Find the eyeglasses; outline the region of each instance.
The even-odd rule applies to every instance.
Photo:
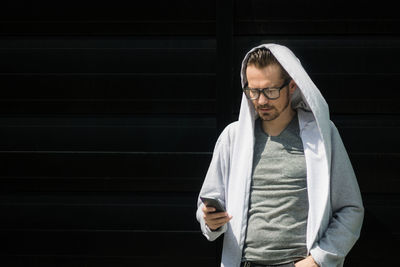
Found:
[[[280,96],[280,91],[291,82],[289,81],[285,81],[283,85],[279,87],[269,87],[260,89],[258,88],[249,88],[247,83],[243,89],[243,90],[246,96],[249,100],[255,100],[259,98],[260,92],[262,92],[264,96],[270,100],[274,100],[279,98]]]

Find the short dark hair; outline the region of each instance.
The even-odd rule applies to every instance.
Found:
[[[247,61],[247,65],[245,66],[253,65],[257,68],[263,68],[267,66],[275,64],[279,66],[281,70],[281,78],[286,81],[290,81],[292,79],[285,69],[282,66],[276,58],[269,49],[263,47],[255,50],[250,53]]]

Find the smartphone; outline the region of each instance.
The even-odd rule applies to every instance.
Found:
[[[214,212],[225,212],[225,209],[219,200],[215,198],[200,197],[200,198],[204,204],[208,207],[213,207],[217,210]]]

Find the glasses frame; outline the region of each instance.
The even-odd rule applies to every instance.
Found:
[[[247,82],[246,84],[243,89],[242,89],[246,96],[249,100],[255,100],[259,98],[261,92],[267,99],[271,100],[275,100],[279,98],[280,96],[280,91],[290,83],[290,80],[286,80],[283,85],[279,87],[275,87],[259,88],[249,88]],[[266,92],[270,90],[278,90],[279,95],[277,96],[279,97],[273,97],[275,98],[268,97]],[[258,93],[257,97],[253,98],[250,98],[246,92],[246,91],[250,91],[248,90],[256,90]]]

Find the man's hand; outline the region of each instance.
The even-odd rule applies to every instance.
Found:
[[[202,209],[203,213],[204,213],[203,217],[207,225],[210,229],[214,231],[218,229],[220,227],[224,225],[231,220],[232,216],[229,216],[227,212],[215,212],[215,208],[213,207],[208,207],[204,205]]]
[[[311,255],[302,260],[297,262],[296,264],[295,262],[295,267],[320,267],[314,260]]]

